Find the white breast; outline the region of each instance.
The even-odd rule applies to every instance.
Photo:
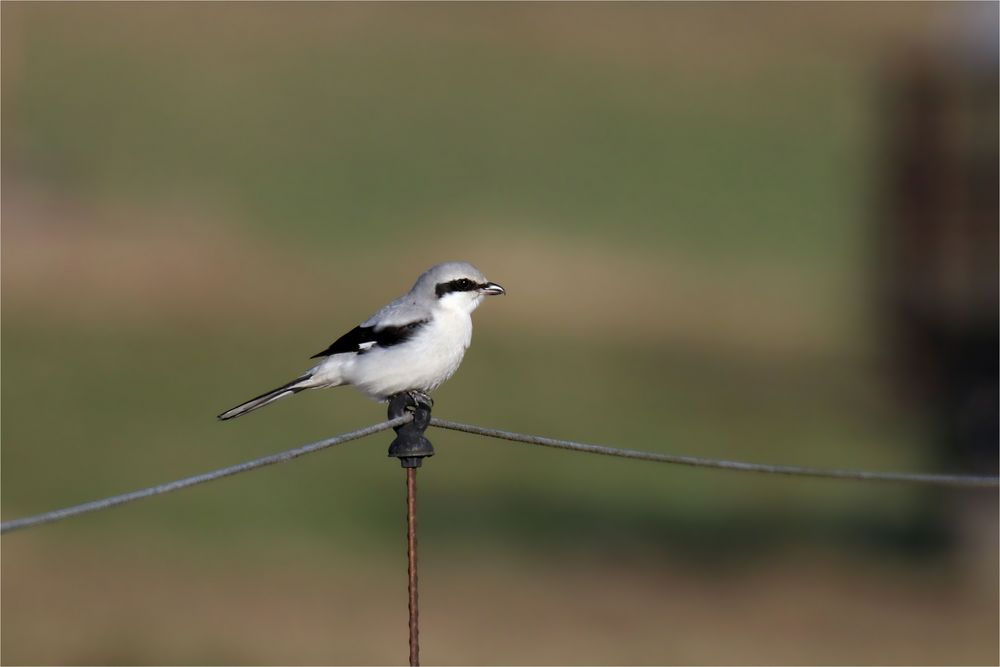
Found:
[[[431,392],[447,380],[456,372],[471,341],[472,323],[469,313],[452,311],[438,311],[432,320],[411,339],[399,345],[387,348],[374,348],[360,355],[353,355],[346,360],[341,370],[343,379],[377,400],[383,400],[396,393],[409,390]]]

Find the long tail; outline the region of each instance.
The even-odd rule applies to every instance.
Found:
[[[312,373],[308,373],[286,384],[265,393],[228,410],[217,416],[218,420],[228,420],[248,413],[285,397],[316,386],[308,382],[312,377]]]

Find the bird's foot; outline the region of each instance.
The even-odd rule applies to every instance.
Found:
[[[432,398],[425,392],[418,390],[409,390],[407,393],[416,405],[425,407],[429,410],[433,408],[434,402]]]

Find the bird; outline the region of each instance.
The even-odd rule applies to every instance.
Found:
[[[435,265],[420,275],[409,292],[387,304],[362,323],[340,337],[322,351],[309,358],[322,360],[297,378],[219,414],[216,419],[227,420],[241,416],[304,390],[351,385],[372,399],[383,403],[398,393],[408,393],[415,403],[430,406],[434,403],[429,395],[456,372],[471,342],[472,332],[471,314],[487,296],[507,294],[500,284],[488,281],[481,271],[467,262],[452,261]]]

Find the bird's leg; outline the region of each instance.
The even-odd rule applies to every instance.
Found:
[[[409,390],[407,393],[417,406],[424,406],[429,410],[433,407],[434,401],[427,393],[420,390]]]

